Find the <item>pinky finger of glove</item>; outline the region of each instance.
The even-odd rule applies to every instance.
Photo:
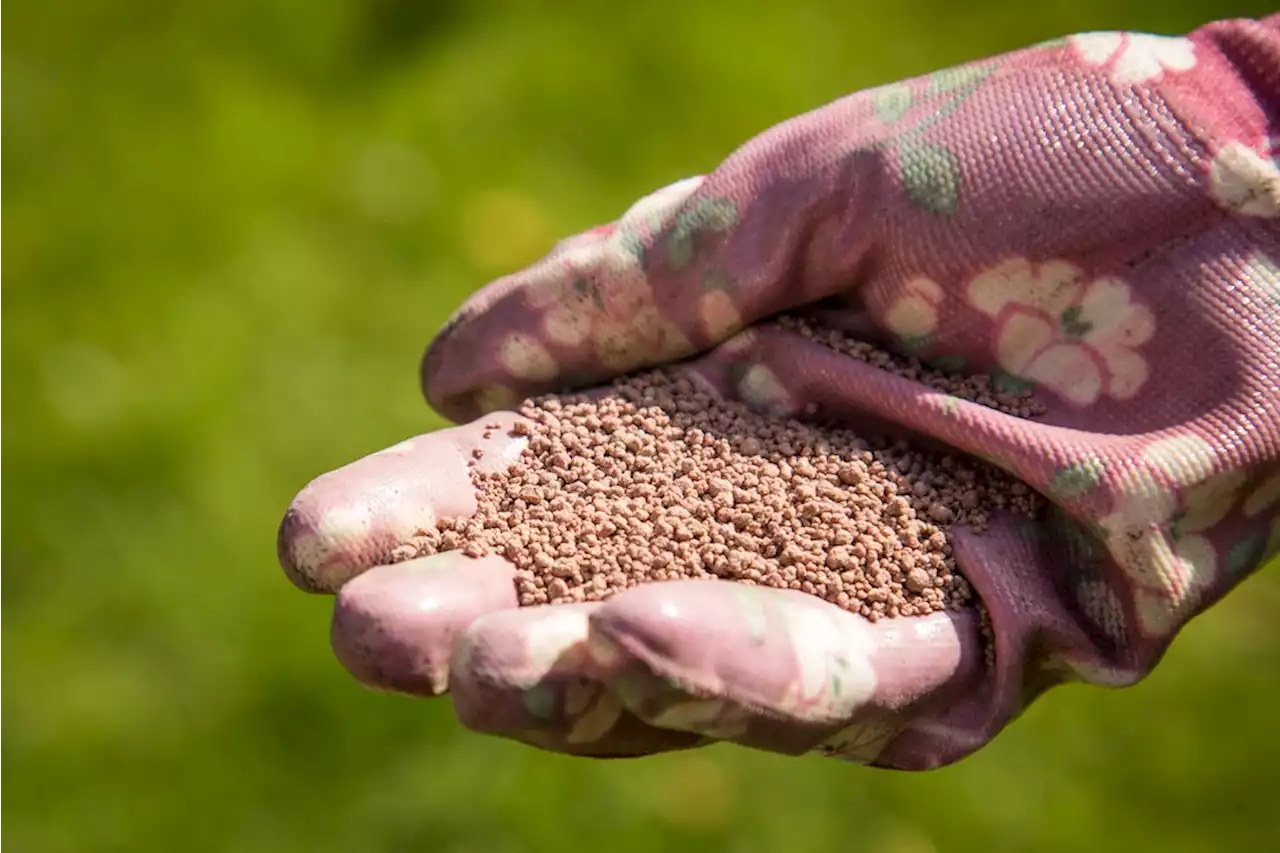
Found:
[[[702,580],[653,584],[622,593],[591,614],[591,644],[598,660],[609,662],[611,687],[627,709],[654,726],[693,733],[779,753],[800,754],[816,750],[855,761],[871,762],[919,716],[942,707],[973,686],[983,673],[983,644],[976,612],[942,613],[872,622],[801,592]]]

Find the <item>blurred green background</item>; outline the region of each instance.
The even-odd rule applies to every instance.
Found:
[[[1190,627],[1149,681],[1123,692],[1071,687],[1051,694],[977,757],[928,775],[899,774],[724,748],[626,763],[578,762],[463,733],[445,703],[375,695],[346,678],[327,650],[328,601],[295,593],[275,565],[274,528],[292,494],[315,474],[440,424],[416,390],[416,363],[426,341],[471,289],[544,253],[558,237],[611,218],[648,190],[709,168],[757,131],[848,92],[1075,31],[1121,27],[1178,34],[1215,17],[1267,14],[1272,4],[1239,0],[1040,0],[754,3],[730,0],[633,4],[278,0],[203,2],[85,1],[11,4],[3,62],[5,135],[3,377],[4,840],[11,851],[477,851],[668,850],[793,851],[1262,850],[1275,835],[1280,584],[1272,567]]]

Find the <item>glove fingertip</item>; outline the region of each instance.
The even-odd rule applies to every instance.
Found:
[[[513,567],[501,557],[470,558],[453,552],[369,570],[346,584],[338,594],[331,625],[331,646],[340,663],[360,682],[373,688],[419,696],[438,696],[448,691],[451,654],[459,637],[481,614],[517,606]]]

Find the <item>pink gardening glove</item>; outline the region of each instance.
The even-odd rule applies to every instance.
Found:
[[[762,134],[707,177],[683,181],[643,199],[616,223],[561,242],[544,261],[480,290],[430,346],[421,374],[429,402],[455,421],[483,420],[409,441],[319,478],[296,498],[280,530],[280,557],[291,578],[304,589],[339,593],[332,636],[339,659],[366,684],[425,696],[451,691],[459,717],[471,728],[578,755],[636,755],[724,740],[791,754],[813,751],[890,768],[935,768],[979,749],[1047,688],[1066,681],[1129,686],[1154,668],[1176,632],[1280,548],[1280,166],[1280,17],[1214,23],[1184,39],[1110,32],[1081,35],[846,98]],[[453,553],[407,561],[416,532],[477,508],[466,464],[478,446],[491,467],[520,453],[523,439],[484,427],[534,392],[595,385],[632,370],[684,360],[723,394],[781,416],[805,411],[894,425],[999,465],[1047,496],[1052,508],[1039,521],[997,516],[984,536],[953,530],[956,562],[988,608],[995,639],[991,663],[973,612],[869,621],[803,594],[715,581],[676,581],[639,587],[597,604],[517,608],[512,566],[499,556],[475,560]],[[801,310],[927,362],[1035,390],[1048,414],[1022,421],[825,349],[766,319]]]

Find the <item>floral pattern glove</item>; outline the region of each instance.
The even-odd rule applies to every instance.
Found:
[[[1280,17],[1212,23],[1184,38],[1124,33],[1088,33],[851,96],[776,127],[744,146],[710,175],[682,181],[644,198],[614,223],[563,241],[541,262],[489,285],[468,302],[434,341],[421,366],[428,401],[463,426],[411,440],[319,478],[295,499],[280,530],[280,560],[300,587],[338,594],[332,639],[339,658],[365,683],[424,696],[451,692],[459,717],[471,728],[578,755],[636,755],[724,740],[790,754],[814,752],[885,767],[920,769],[951,763],[981,747],[1049,687],[1069,681],[1124,687],[1150,673],[1178,630],[1280,550]],[[724,394],[780,416],[806,412],[889,424],[999,465],[1047,496],[1051,509],[1038,520],[998,516],[983,537],[955,531],[955,560],[988,609],[994,641],[987,649],[973,612],[867,621],[808,595],[713,581],[676,581],[633,588],[603,603],[517,609],[510,564],[500,557],[413,556],[413,536],[439,519],[475,513],[476,499],[465,464],[476,447],[498,469],[521,451],[523,439],[481,424],[516,420],[508,410],[528,394],[597,385],[631,370],[679,362]],[[768,320],[781,312],[805,312],[943,368],[990,375],[999,386],[1034,389],[1048,413],[1023,421],[838,354]]]

